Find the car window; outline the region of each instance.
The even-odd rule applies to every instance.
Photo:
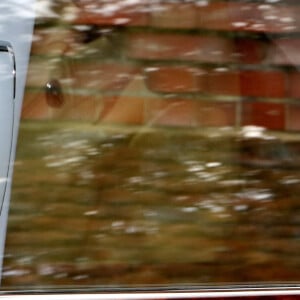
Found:
[[[19,112],[20,121],[8,220],[2,274],[2,288],[6,291],[122,291],[166,291],[241,286],[249,288],[262,287],[276,290],[283,286],[287,294],[300,280],[300,223],[299,210],[300,154],[299,57],[300,7],[297,1],[215,0],[208,1],[128,0],[78,0],[74,1],[36,0],[35,7],[36,14],[32,40],[29,29],[26,42],[31,48],[23,102]]]

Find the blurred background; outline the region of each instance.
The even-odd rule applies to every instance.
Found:
[[[291,0],[222,0],[151,0],[73,0],[39,0],[36,4],[36,21],[22,112],[3,275],[3,287],[7,289],[29,288],[126,287],[165,285],[298,282],[300,274],[299,168],[300,90],[299,86],[300,4]]]

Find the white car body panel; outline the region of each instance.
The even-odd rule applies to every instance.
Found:
[[[8,42],[14,51],[16,67],[16,83],[15,96],[14,98],[13,83],[12,63],[8,52],[4,51],[0,52],[0,93],[1,97],[0,101],[1,105],[0,114],[0,131],[1,145],[5,145],[5,147],[1,146],[0,157],[0,202],[1,206],[0,225],[0,273],[1,273],[4,249],[10,196],[11,182],[15,154],[18,129],[27,70],[31,43],[34,20],[34,0],[8,0],[0,2],[0,40]]]

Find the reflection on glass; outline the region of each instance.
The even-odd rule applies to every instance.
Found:
[[[7,243],[2,285],[8,288],[25,287],[132,286],[139,285],[253,283],[295,282],[300,279],[299,256],[299,153],[299,62],[299,4],[295,1],[144,1],[108,1],[79,0],[75,1],[39,1],[38,6],[43,13],[37,18],[23,107]]]
[[[2,138],[1,149],[0,158],[1,156],[0,169],[0,215],[2,215],[2,210],[4,201],[4,197],[8,180],[8,172],[10,160],[12,144],[12,135],[13,121],[14,105],[13,105],[15,94],[15,72],[14,59],[11,46],[6,42],[0,41],[0,90],[2,95],[0,101],[1,105],[0,120],[0,135]]]

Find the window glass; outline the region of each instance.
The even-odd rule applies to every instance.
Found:
[[[2,286],[6,289],[105,287],[135,287],[242,284],[299,282],[300,277],[300,183],[300,74],[299,70],[300,60],[300,3],[290,0],[181,0],[102,0],[37,0],[36,19],[21,117],[2,275]]]

